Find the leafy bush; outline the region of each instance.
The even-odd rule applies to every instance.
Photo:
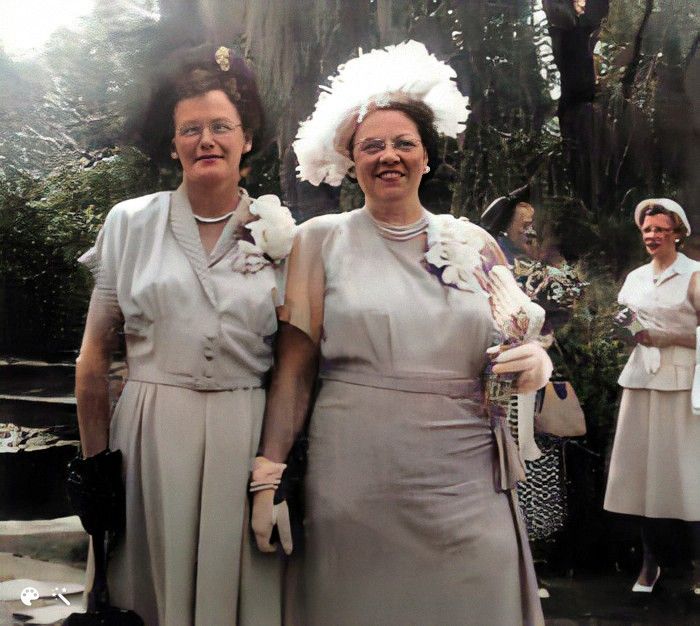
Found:
[[[91,283],[88,273],[77,263],[78,256],[92,245],[107,212],[118,201],[157,190],[161,181],[144,156],[132,149],[120,150],[115,149],[104,152],[98,160],[89,164],[85,159],[68,162],[44,178],[36,178],[26,173],[0,178],[0,286],[7,304],[0,309],[3,332],[0,336],[0,352],[16,355],[53,354],[75,350],[78,346]]]

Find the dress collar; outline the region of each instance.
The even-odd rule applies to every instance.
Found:
[[[676,275],[681,275],[691,273],[697,270],[695,262],[682,253],[679,252],[673,263],[659,274],[655,279],[653,275],[653,267],[651,263],[648,264],[650,277],[656,286],[657,286]]]
[[[242,223],[250,220],[249,206],[250,200],[246,191],[239,187],[240,199],[237,208],[227,223],[210,255],[206,254],[202,245],[198,229],[186,191],[184,181],[172,194],[171,199],[169,220],[174,237],[182,248],[210,301],[215,304],[216,300],[215,291],[208,269],[215,264],[232,248],[236,241],[235,234]]]

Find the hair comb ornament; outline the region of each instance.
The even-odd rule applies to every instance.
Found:
[[[229,71],[230,67],[230,51],[228,47],[222,46],[216,50],[215,55],[215,61],[219,66],[221,70],[225,72]]]

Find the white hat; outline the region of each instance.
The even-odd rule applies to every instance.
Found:
[[[372,108],[388,106],[390,100],[405,98],[421,101],[433,111],[437,132],[454,138],[463,130],[469,113],[467,108],[468,98],[460,93],[454,80],[456,73],[450,66],[430,54],[422,43],[410,40],[397,45],[371,51],[340,65],[335,76],[330,77],[330,87],[323,86],[313,114],[301,124],[293,146],[298,160],[298,177],[315,185],[323,182],[333,186],[339,186],[352,163],[344,140],[349,140],[357,125]]]
[[[634,214],[635,222],[640,229],[642,225],[641,221],[642,213],[647,207],[654,205],[658,205],[670,212],[678,215],[686,230],[686,235],[691,235],[691,230],[690,225],[686,215],[682,207],[676,202],[670,199],[664,198],[660,198],[656,199],[647,199],[642,201],[636,206]]]

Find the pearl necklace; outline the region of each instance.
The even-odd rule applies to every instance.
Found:
[[[231,211],[220,216],[212,217],[206,217],[193,213],[193,216],[197,222],[209,224],[221,222],[229,218],[234,214],[234,210]]]
[[[406,225],[399,225],[389,224],[376,219],[368,210],[368,214],[378,232],[383,238],[395,241],[406,241],[415,237],[427,231],[428,227],[428,218],[425,212],[416,222]]]

